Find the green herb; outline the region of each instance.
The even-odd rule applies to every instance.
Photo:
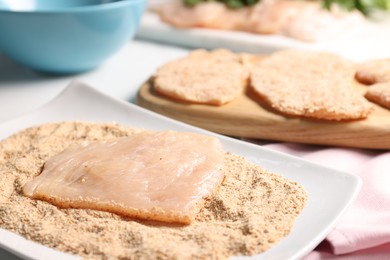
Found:
[[[390,13],[390,0],[319,0],[323,1],[323,5],[325,9],[330,9],[333,4],[335,4],[348,11],[354,10],[358,10],[364,14],[368,16],[373,12],[378,10],[381,11],[385,11]],[[184,3],[189,6],[194,6],[202,2],[210,2],[215,1],[223,3],[230,8],[234,9],[253,5],[259,2],[259,0],[183,0]]]
[[[202,2],[210,2],[215,1],[223,3],[230,8],[234,9],[252,5],[257,3],[260,0],[183,0],[186,5],[190,6],[194,6]]]
[[[328,9],[333,5],[331,4],[335,4],[349,11],[356,9],[360,11],[365,15],[370,15],[373,11],[377,11],[377,10],[390,12],[390,0],[324,0],[324,7]]]

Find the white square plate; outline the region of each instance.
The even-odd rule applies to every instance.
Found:
[[[369,22],[351,28],[347,31],[340,32],[329,39],[320,40],[316,42],[306,42],[287,37],[280,35],[263,35],[244,32],[199,28],[183,29],[175,28],[161,21],[157,14],[148,11],[143,15],[137,35],[139,39],[151,40],[168,44],[183,46],[193,48],[204,48],[208,49],[221,48],[227,48],[239,52],[259,53],[266,54],[282,49],[290,48],[301,49],[324,51],[335,53],[355,61],[361,61],[386,57],[390,57],[390,23],[389,21],[377,22]]]
[[[361,187],[361,180],[353,175],[329,169],[292,156],[269,150],[260,146],[233,139],[206,131],[162,116],[121,100],[111,98],[80,82],[73,82],[60,94],[50,102],[42,107],[25,115],[0,124],[0,140],[27,127],[49,122],[69,121],[114,122],[129,126],[139,127],[156,130],[163,130],[190,131],[214,136],[220,139],[225,150],[240,155],[270,171],[277,173],[289,179],[299,182],[308,191],[308,202],[298,219],[291,233],[272,248],[264,253],[257,255],[255,259],[296,259],[304,256],[320,243],[331,230],[339,218],[356,196]],[[6,230],[0,229],[0,247],[20,257],[28,259],[74,259],[71,255],[65,254],[27,240]],[[243,257],[234,257],[238,259]]]

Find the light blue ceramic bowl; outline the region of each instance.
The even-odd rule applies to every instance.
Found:
[[[118,50],[133,37],[137,29],[146,4],[146,0],[0,0],[0,51],[17,62],[35,70],[53,73],[77,73],[93,69],[101,64]]]

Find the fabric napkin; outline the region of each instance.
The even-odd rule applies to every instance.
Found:
[[[309,145],[294,144],[288,143],[260,143],[265,147],[297,156],[328,167],[360,176],[363,182],[362,188],[358,196],[323,242],[312,252],[305,257],[304,260],[327,259],[390,259],[390,151],[381,151],[358,149],[339,148]]]

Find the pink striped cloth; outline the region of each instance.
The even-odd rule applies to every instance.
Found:
[[[331,259],[355,259],[359,260],[368,259],[380,260],[385,259],[390,259],[390,151],[380,151],[357,149],[340,148],[284,143],[277,143],[267,144],[263,143],[262,145],[271,149],[291,154],[325,166],[351,173],[360,176],[363,182],[362,189],[357,198],[338,222],[335,228],[331,231],[323,242],[313,251],[304,258],[304,260]]]

